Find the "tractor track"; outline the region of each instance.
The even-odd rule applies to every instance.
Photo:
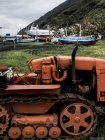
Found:
[[[95,109],[94,105],[91,102],[84,98],[75,94],[71,93],[72,94],[68,93],[64,93],[66,94],[60,95],[61,96],[56,95],[52,97],[50,95],[50,97],[47,95],[42,95],[44,96],[40,95],[31,97],[23,97],[25,98],[17,96],[12,96],[5,98],[5,97],[0,99],[0,101],[2,105],[6,103],[8,104],[13,102],[22,103],[22,102],[27,103],[31,103],[37,101],[43,101],[41,100],[48,101],[55,101],[57,103],[59,102],[64,103],[69,101],[70,102],[76,102],[74,101],[81,103],[79,102],[83,102],[84,104],[84,102],[89,106],[90,106],[94,109]],[[97,126],[98,125],[103,122],[103,118],[105,115],[105,114],[101,114],[101,116],[98,112],[97,116],[98,115],[99,120],[98,122],[96,118],[94,124],[95,124],[94,127],[91,128],[87,134],[87,135],[84,136],[92,135],[91,134]],[[67,136],[62,136],[56,139],[57,140],[74,140],[75,138]],[[8,136],[2,136],[1,138],[0,136],[0,140],[9,140]],[[46,139],[43,140],[53,140],[55,139],[48,138]],[[32,140],[38,140],[40,139],[32,138],[34,139],[29,139]],[[76,136],[76,140],[79,140],[78,136],[77,138]],[[23,138],[20,139],[23,140]]]

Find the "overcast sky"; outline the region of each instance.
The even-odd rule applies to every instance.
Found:
[[[2,35],[10,32],[12,36],[14,34],[15,34],[22,28],[26,26],[30,23],[37,19],[41,16],[43,15],[57,6],[67,0],[0,0],[0,27],[2,27],[2,29],[0,29],[0,34],[2,34]]]

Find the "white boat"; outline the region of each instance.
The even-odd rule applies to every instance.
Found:
[[[36,27],[33,27],[33,25],[30,29],[25,31],[28,35],[35,36],[52,36],[53,35],[53,31],[51,31],[47,29],[40,29]]]
[[[5,41],[11,42],[14,42],[16,39],[16,37],[7,37],[6,36]]]
[[[16,43],[25,43],[32,42],[36,42],[36,39],[32,38],[17,38],[16,41]]]
[[[47,41],[45,42],[50,41],[51,41],[51,39],[53,35],[53,31],[50,31],[49,27],[48,29],[39,29],[38,26],[34,27],[33,26],[32,24],[31,28],[25,31],[27,35],[33,36],[37,38],[38,41]]]
[[[59,38],[55,37],[54,36],[51,40],[52,43],[57,44],[58,44],[59,40]]]

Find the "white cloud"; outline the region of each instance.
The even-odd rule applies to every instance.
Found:
[[[28,23],[28,22],[22,19],[14,18],[14,19],[9,17],[5,15],[0,15],[0,27],[2,27],[2,33],[3,35],[7,33],[11,32],[11,34],[17,34],[17,33],[20,29],[21,28],[25,27]]]
[[[10,1],[6,0],[0,0],[0,27],[4,27],[2,28],[2,32],[7,29],[11,29],[11,32],[14,33],[14,32],[17,33],[17,31],[21,28],[19,27],[23,28],[29,24],[30,23],[37,19],[41,16],[45,14],[45,13],[49,11],[61,3],[65,1],[66,0],[8,0]]]

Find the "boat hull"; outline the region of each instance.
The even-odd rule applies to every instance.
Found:
[[[32,42],[36,42],[36,40],[34,39],[18,39],[17,38],[16,43],[27,43]]]
[[[80,38],[81,39],[77,38],[79,39],[72,38],[70,39],[59,39],[59,42],[63,44],[75,44],[88,45],[92,45],[96,44],[97,40],[98,39],[92,38],[94,39],[89,38],[91,39],[87,38],[86,39],[82,38],[84,39]]]

